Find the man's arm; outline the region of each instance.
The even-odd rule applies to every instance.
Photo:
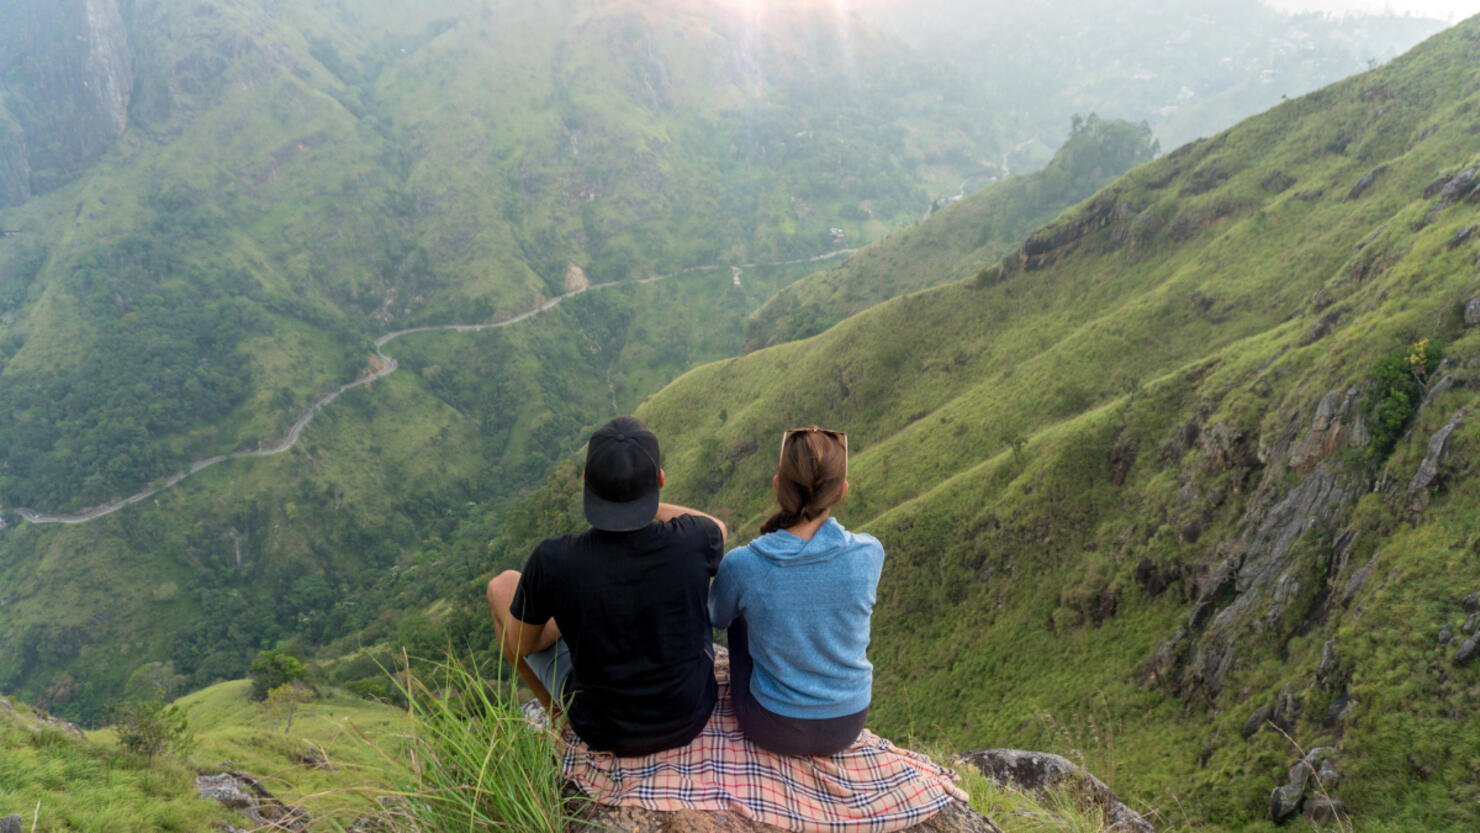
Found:
[[[665,522],[683,515],[695,515],[709,520],[718,526],[722,539],[727,541],[728,533],[726,525],[717,518],[707,513],[694,509],[674,504],[659,502],[655,519],[660,522]]]
[[[512,615],[508,615],[505,620],[506,626],[500,633],[500,649],[504,657],[516,666],[519,676],[534,694],[537,699],[552,717],[558,715],[558,703],[553,703],[552,697],[538,677],[524,658],[538,651],[544,626],[525,623]]]

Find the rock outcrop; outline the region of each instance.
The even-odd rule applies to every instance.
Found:
[[[239,813],[251,822],[252,829],[265,829],[302,832],[308,830],[309,818],[301,808],[287,806],[270,793],[257,778],[243,772],[223,772],[216,774],[199,774],[194,782],[201,798],[215,800]],[[236,828],[231,828],[230,833],[235,833]]]
[[[23,822],[21,818],[18,814],[11,814],[0,819],[0,833],[23,833]]]
[[[578,820],[567,826],[566,833],[596,833],[603,830],[612,833],[788,833],[780,828],[755,822],[733,813],[713,813],[693,811],[659,812],[627,807],[611,807],[590,803],[582,806]],[[903,833],[1004,833],[994,823],[959,802],[952,802],[947,807],[924,822],[906,829]]]
[[[108,149],[127,127],[130,98],[134,85],[133,55],[127,30],[115,0],[18,0],[18,5],[3,18],[8,25],[0,29],[0,71],[7,79],[9,119],[0,111],[0,205],[15,205],[64,181],[82,165]]]
[[[1333,762],[1335,750],[1329,747],[1317,747],[1308,752],[1292,766],[1287,775],[1287,780],[1272,791],[1269,802],[1269,818],[1277,824],[1282,824],[1292,819],[1303,810],[1309,819],[1320,822],[1335,822],[1344,819],[1346,813],[1344,803],[1329,794],[1343,779]]]
[[[1049,753],[1004,749],[989,749],[966,753],[960,757],[960,763],[976,767],[996,783],[1039,794],[1046,791],[1067,788],[1101,811],[1109,824],[1106,830],[1116,833],[1154,833],[1154,828],[1142,815],[1126,805],[1098,778],[1066,758]]]

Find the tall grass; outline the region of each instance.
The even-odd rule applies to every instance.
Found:
[[[556,740],[551,731],[526,720],[520,711],[513,679],[486,679],[475,665],[449,657],[420,673],[411,671],[398,675],[397,682],[406,698],[413,726],[409,749],[394,757],[408,770],[405,810],[421,831],[516,831],[520,833],[561,833],[573,809],[562,794],[562,780]]]

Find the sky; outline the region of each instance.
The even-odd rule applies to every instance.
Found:
[[[1454,21],[1480,13],[1480,0],[1265,0],[1269,5],[1288,10],[1335,12],[1381,12],[1387,9],[1399,14],[1409,12],[1418,15]]]

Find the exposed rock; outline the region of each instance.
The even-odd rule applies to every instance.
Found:
[[[0,206],[22,202],[33,192],[43,192],[65,181],[80,166],[108,149],[127,126],[129,101],[134,85],[133,55],[116,0],[59,3],[54,0],[20,0],[9,21],[16,23],[0,31],[0,69],[9,73],[7,83],[16,130],[14,138],[0,142],[0,147],[24,149],[24,161],[13,152],[0,155]],[[4,122],[0,117],[0,134],[6,133]]]
[[[1467,415],[1467,408],[1462,408],[1449,421],[1433,435],[1429,441],[1426,454],[1408,487],[1409,496],[1414,497],[1430,488],[1439,476],[1439,469],[1448,453],[1450,439],[1455,430],[1462,424]]]
[[[1288,605],[1310,599],[1301,589],[1308,573],[1296,560],[1295,543],[1313,531],[1321,531],[1338,543],[1344,541],[1334,528],[1335,520],[1368,488],[1360,475],[1336,459],[1323,459],[1313,465],[1309,475],[1291,489],[1285,468],[1271,463],[1254,495],[1250,498],[1234,539],[1214,549],[1223,559],[1190,614],[1186,630],[1195,635],[1184,665],[1179,689],[1185,698],[1200,688],[1215,696],[1222,689],[1224,677],[1235,662],[1243,639],[1267,628],[1280,628]],[[1268,447],[1268,460],[1278,460],[1294,443],[1294,436],[1283,436]],[[1333,547],[1329,560],[1327,575],[1338,574],[1344,565],[1345,549]]]
[[[1271,719],[1274,724],[1287,733],[1293,731],[1303,711],[1303,703],[1297,694],[1293,692],[1290,684],[1286,684],[1276,699],[1276,704]]]
[[[1317,778],[1318,782],[1324,790],[1331,790],[1337,788],[1343,779],[1343,775],[1335,768],[1331,761],[1327,760],[1321,764],[1320,768],[1317,773]]]
[[[1248,437],[1243,431],[1232,428],[1225,423],[1217,423],[1200,434],[1199,444],[1212,469],[1216,472],[1228,471],[1237,468],[1251,467],[1258,464],[1258,460],[1248,442]]]
[[[1358,180],[1347,195],[1347,200],[1353,200],[1357,199],[1367,190],[1368,190],[1380,175],[1385,172],[1387,166],[1380,166],[1362,177]]]
[[[201,798],[214,799],[227,807],[235,810],[252,822],[254,827],[303,833],[308,830],[310,819],[301,808],[286,806],[263,787],[260,781],[245,772],[222,772],[216,775],[200,774],[194,781]]]
[[[1471,225],[1459,231],[1449,242],[1447,246],[1451,249],[1455,249],[1469,241],[1476,231],[1480,226]]]
[[[613,807],[585,802],[579,812],[579,817],[565,828],[566,833],[596,833],[600,831],[619,833],[787,833],[780,828],[756,822],[730,812],[713,813],[694,811],[660,812],[628,807]],[[1000,828],[962,803],[953,801],[938,813],[920,824],[908,828],[903,833],[1002,833]]]
[[[1271,717],[1274,709],[1267,705],[1262,705],[1254,710],[1244,724],[1241,730],[1241,735],[1246,742],[1257,733]]]
[[[1346,806],[1341,800],[1327,797],[1315,797],[1306,801],[1304,807],[1304,816],[1311,821],[1318,824],[1329,823],[1338,823],[1347,816]]]
[[[1462,667],[1474,661],[1480,653],[1480,634],[1476,634],[1467,639],[1454,656],[1453,661],[1456,666]]]
[[[1317,779],[1318,774],[1329,762],[1335,751],[1332,747],[1317,747],[1308,751],[1294,767],[1288,772],[1288,783],[1303,790],[1310,786],[1313,780],[1320,786],[1327,786]]]
[[[1155,561],[1149,558],[1144,558],[1138,565],[1135,571],[1135,580],[1150,597],[1156,597],[1166,589],[1170,582],[1171,576],[1159,568]]]
[[[1349,607],[1352,602],[1370,577],[1375,569],[1380,553],[1375,552],[1368,563],[1354,571],[1341,595],[1341,602],[1344,607]]]
[[[1269,803],[1269,818],[1277,824],[1281,824],[1296,816],[1299,812],[1303,798],[1303,791],[1286,784],[1273,789]]]
[[[2,711],[8,715],[14,715],[14,709],[9,699],[4,696],[0,696],[0,711]]]
[[[1463,598],[1460,603],[1461,608],[1464,612],[1473,614],[1474,613],[1480,612],[1480,593],[1471,593]]]
[[[1128,207],[1118,202],[1115,194],[1107,193],[1093,199],[1081,210],[1033,232],[1023,244],[1020,250],[1020,265],[1024,271],[1033,271],[1052,263],[1062,249],[1092,234],[1119,219],[1127,219],[1135,213]]]
[[[12,814],[0,819],[0,833],[23,833],[23,822],[21,816],[17,814]]]
[[[1329,680],[1338,668],[1339,662],[1335,649],[1334,640],[1328,640],[1323,644],[1321,657],[1318,669],[1318,677],[1323,683]]]
[[[1437,636],[1437,641],[1440,646],[1445,645],[1452,641],[1454,633],[1452,624],[1446,623],[1440,630]]]
[[[1461,631],[1467,635],[1476,633],[1477,629],[1477,615],[1472,613],[1461,626]]]
[[[1133,833],[1154,833],[1154,827],[1138,813],[1122,803],[1103,782],[1066,758],[1048,753],[1003,749],[991,749],[966,753],[959,759],[963,763],[975,766],[995,782],[1035,793],[1066,786],[1072,787],[1101,811],[1110,823],[1106,830]]]
[[[1442,185],[1438,193],[1442,205],[1450,205],[1464,199],[1480,187],[1479,169],[1472,167],[1464,170],[1448,180]]]
[[[1471,299],[1465,304],[1464,313],[1464,317],[1465,323],[1469,326],[1480,325],[1480,295]]]

